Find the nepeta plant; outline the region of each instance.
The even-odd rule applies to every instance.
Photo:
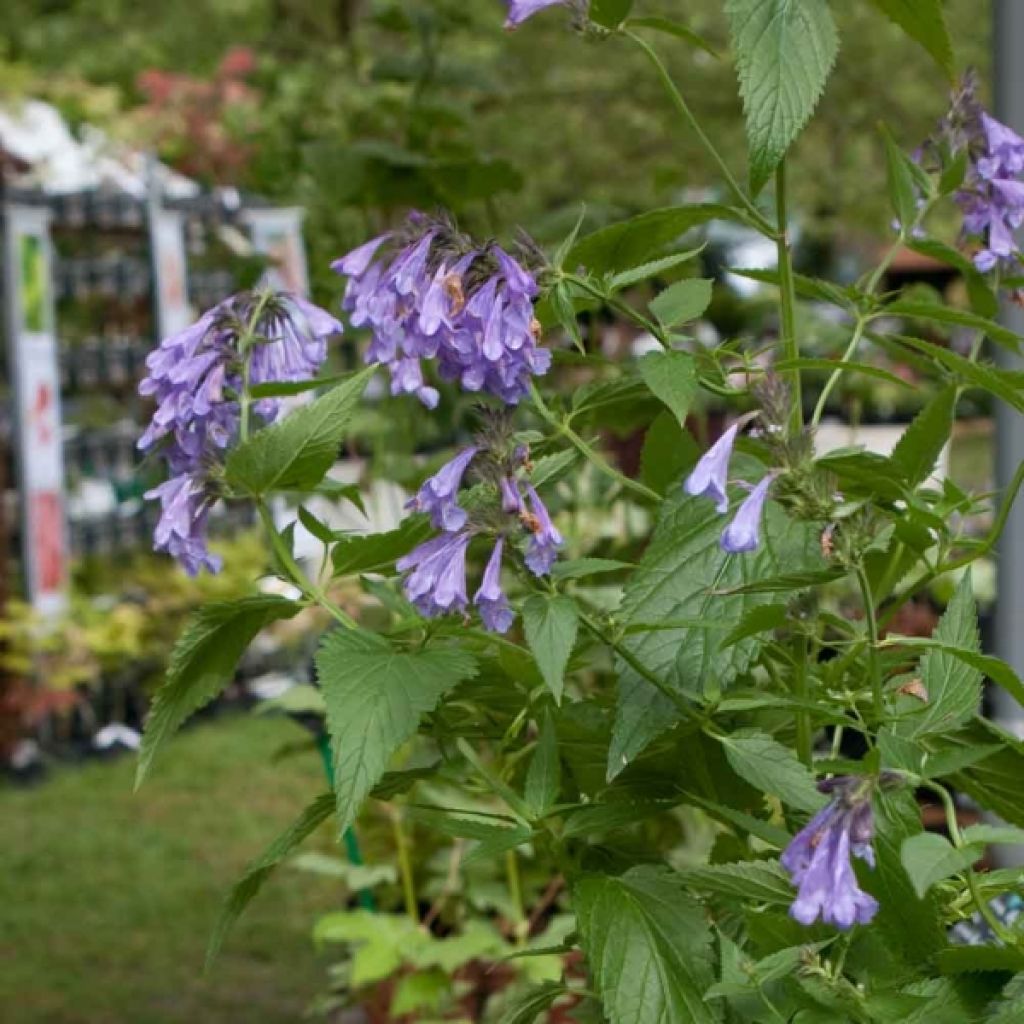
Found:
[[[368,797],[391,805],[406,911],[418,926],[417,877],[400,826],[402,805],[482,858],[506,858],[520,945],[543,920],[543,909],[526,917],[518,865],[524,858],[566,886],[575,925],[559,953],[581,949],[588,974],[527,992],[504,1020],[529,1021],[564,997],[612,1023],[1024,1020],[1024,936],[1005,910],[1020,888],[1020,873],[976,868],[990,844],[1024,844],[1024,745],[981,715],[984,679],[1024,700],[1024,685],[1009,666],[981,652],[970,564],[993,551],[1024,473],[1000,496],[974,496],[932,475],[965,391],[978,388],[1022,411],[1020,379],[984,361],[984,340],[1018,352],[1021,339],[994,320],[1000,293],[1020,288],[1022,257],[1013,234],[1024,219],[1024,141],[981,109],[971,78],[955,87],[950,112],[929,140],[881,138],[895,218],[893,243],[876,267],[849,286],[797,275],[793,269],[786,156],[824,89],[840,43],[827,0],[728,0],[727,7],[751,153],[744,186],[696,121],[647,36],[675,46],[708,45],[673,19],[634,14],[632,0],[509,0],[507,27],[561,14],[594,45],[638,47],[721,172],[725,202],[654,210],[566,242],[549,258],[525,240],[514,250],[464,236],[448,219],[420,214],[338,260],[350,327],[368,331],[367,366],[284,417],[278,399],[316,388],[327,336],[341,329],[332,316],[293,297],[263,292],[230,299],[155,352],[143,390],[159,402],[144,447],[163,453],[170,469],[157,541],[190,570],[217,569],[204,544],[209,506],[219,498],[253,502],[266,528],[276,572],[300,593],[202,607],[181,641],[149,719],[138,771],[141,781],[162,741],[227,682],[239,656],[262,627],[316,604],[334,620],[316,662],[332,753],[332,792],[314,802],[244,877],[231,897],[211,948],[275,866],[328,817],[348,831]],[[394,396],[414,395],[431,417],[445,385],[477,400],[477,435],[418,486],[399,530],[365,537],[338,536],[301,506],[297,517],[324,543],[332,572],[307,576],[267,509],[273,495],[344,494],[326,478],[370,376],[386,367]],[[777,247],[777,270],[747,273],[777,288],[779,336],[774,352],[752,360],[737,343],[705,349],[686,330],[709,306],[712,283],[686,274],[697,254],[678,245],[686,231],[718,218],[746,226]],[[912,365],[939,385],[888,457],[853,449],[817,455],[814,436],[835,389],[848,375],[882,375],[875,354]],[[962,273],[969,306],[880,291],[888,267],[904,245]],[[814,402],[805,399],[805,374],[822,366],[802,350],[803,299],[836,307],[848,340]],[[577,314],[598,305],[653,337],[660,350],[617,365],[587,351]],[[955,67],[939,0],[871,0],[929,52],[951,82]],[[594,429],[625,404],[646,430],[641,473],[623,473]],[[946,574],[957,580],[952,598],[931,637],[896,633],[899,610]],[[742,411],[701,454],[682,424],[713,402]],[[344,582],[365,573],[388,624],[374,633],[363,625]],[[972,331],[964,351],[891,328],[894,320]],[[963,233],[948,240],[932,234],[935,210],[962,210]],[[712,824],[711,843],[679,834],[680,807]],[[931,801],[943,823],[925,832],[920,804]],[[968,800],[994,823],[963,824]],[[993,517],[983,537],[969,532],[979,512]]]

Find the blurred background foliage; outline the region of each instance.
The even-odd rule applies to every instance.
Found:
[[[202,180],[235,184],[273,199],[305,205],[315,289],[323,298],[338,289],[325,264],[407,206],[450,206],[472,231],[502,232],[519,223],[544,243],[560,237],[576,218],[584,195],[593,224],[704,190],[715,177],[696,141],[670,128],[673,115],[641,55],[616,43],[592,39],[584,46],[567,36],[565,11],[547,12],[525,33],[503,34],[500,0],[332,0],[204,0],[182,9],[152,0],[8,0],[0,13],[0,87],[6,95],[36,95],[54,101],[73,122],[97,122],[116,137],[156,148],[166,160]],[[843,41],[839,64],[814,123],[799,142],[792,177],[804,226],[825,245],[838,236],[866,243],[885,232],[889,215],[879,182],[883,156],[875,123],[885,120],[908,149],[918,145],[945,108],[946,87],[927,56],[881,19],[868,0],[835,4]],[[674,40],[653,39],[709,132],[737,168],[745,157],[721,0],[645,0],[643,13],[664,13],[686,22],[723,55],[719,59]],[[989,9],[970,0],[948,0],[948,16],[964,65],[988,71]]]

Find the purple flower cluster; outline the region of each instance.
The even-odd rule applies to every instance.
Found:
[[[404,591],[411,602],[426,618],[465,612],[469,603],[466,579],[466,551],[471,540],[480,530],[471,524],[468,512],[458,504],[458,493],[468,468],[482,451],[475,445],[460,452],[424,483],[417,493],[407,504],[407,508],[428,514],[434,526],[443,532],[419,546],[397,562],[397,570],[405,574]],[[517,523],[529,533],[524,554],[525,565],[538,577],[550,572],[563,538],[553,523],[546,507],[533,487],[526,483],[524,498],[514,472],[502,472],[497,483],[502,514],[515,516]],[[511,626],[515,616],[502,588],[500,578],[506,537],[504,532],[499,532],[480,586],[472,598],[485,627],[492,632],[505,633]],[[517,452],[515,462],[521,466],[527,459]]]
[[[982,248],[974,255],[974,263],[980,271],[987,272],[999,268],[1015,269],[1020,267],[1020,250],[1014,234],[1024,223],[1024,183],[1020,180],[1024,167],[1024,139],[986,113],[981,111],[979,129],[970,151],[971,162],[964,188],[956,195],[964,215],[964,233],[982,240]]]
[[[854,855],[874,868],[875,861],[873,847],[874,825],[870,794],[862,780],[852,777],[837,777],[819,784],[819,789],[833,794],[833,800],[814,816],[804,829],[794,838],[782,855],[781,862],[799,891],[790,911],[791,916],[801,924],[810,925],[820,917],[823,922],[847,930],[855,923],[870,923],[878,909],[877,900],[859,888],[851,860]]]
[[[964,216],[963,235],[981,244],[974,256],[975,266],[984,273],[998,269],[1019,270],[1021,254],[1014,235],[1024,222],[1024,139],[985,111],[977,97],[978,83],[976,75],[969,72],[952,95],[950,108],[925,148],[940,170],[949,158],[967,152],[968,166],[963,185],[956,197]]]
[[[727,430],[699,461],[684,483],[685,492],[694,497],[706,497],[715,501],[717,512],[722,516],[728,511],[729,503],[727,491],[729,466],[735,442],[742,424],[738,422]],[[760,542],[760,527],[764,506],[775,477],[775,473],[769,473],[753,488],[721,535],[721,548],[730,554],[738,554],[756,550]]]
[[[218,493],[212,477],[224,451],[237,438],[242,413],[240,401],[246,361],[251,385],[307,380],[315,377],[327,355],[327,338],[343,329],[334,317],[299,296],[286,293],[241,293],[218,304],[185,330],[166,339],[147,358],[148,373],[139,386],[139,394],[155,401],[156,407],[149,426],[137,444],[142,451],[159,454],[166,462],[171,478],[145,495],[161,502],[161,516],[155,532],[155,548],[174,556],[192,576],[202,568],[219,572],[220,560],[207,549],[207,520]],[[261,399],[252,408],[264,422],[271,422],[280,412],[278,400]]]
[[[367,363],[382,363],[390,369],[392,394],[413,394],[430,409],[440,400],[437,390],[425,382],[423,360],[435,361],[441,378],[457,382],[467,391],[489,393],[513,405],[527,394],[531,378],[546,373],[551,363],[550,353],[539,346],[540,328],[532,308],[539,289],[533,275],[495,243],[478,250],[447,225],[413,213],[404,232],[377,237],[332,264],[333,270],[349,278],[343,304],[354,326],[371,328],[373,338],[365,356]]]

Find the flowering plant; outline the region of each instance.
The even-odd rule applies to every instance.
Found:
[[[597,44],[638,46],[722,174],[727,201],[655,210],[563,243],[550,257],[523,238],[514,247],[465,237],[447,217],[419,213],[338,260],[349,330],[367,331],[366,368],[330,382],[319,375],[339,319],[294,296],[260,292],[228,299],[153,354],[143,391],[159,403],[143,445],[168,461],[156,542],[192,572],[217,568],[204,543],[209,509],[221,498],[253,502],[292,597],[272,594],[202,607],[182,638],[151,712],[138,770],[141,781],[162,741],[226,683],[240,654],[263,626],[317,604],[335,620],[317,655],[317,676],[331,749],[332,785],[256,863],[231,895],[212,948],[272,869],[328,817],[345,833],[369,797],[409,809],[420,823],[509,865],[521,954],[544,914],[524,915],[517,859],[536,858],[565,886],[575,924],[554,953],[582,952],[587,983],[571,973],[526,992],[505,1020],[528,1021],[563,1000],[581,1001],[612,1024],[737,1021],[1015,1020],[1024,1014],[1024,936],[1002,911],[1019,887],[1018,872],[976,870],[989,845],[1024,843],[1024,745],[980,714],[984,678],[1024,700],[1024,685],[1009,666],[981,652],[970,564],[994,548],[1024,473],[1000,496],[973,496],[932,475],[966,389],[981,389],[1021,411],[1020,379],[983,360],[985,340],[1017,352],[1021,339],[994,320],[1000,292],[1020,287],[1021,255],[1013,235],[1024,219],[1024,141],[981,109],[970,76],[955,90],[949,114],[911,158],[883,132],[896,238],[878,265],[848,287],[793,272],[785,158],[825,87],[840,41],[826,0],[730,0],[727,4],[750,150],[749,182],[743,186],[703,132],[649,39],[707,48],[683,23],[634,14],[632,0],[509,0],[508,28],[561,12]],[[306,575],[268,503],[278,495],[360,499],[327,477],[365,388],[384,366],[394,401],[418,401],[428,418],[446,386],[477,400],[477,432],[410,497],[404,524],[388,533],[344,537],[300,505],[297,520],[323,543],[329,572]],[[777,247],[777,269],[747,273],[778,288],[780,337],[771,358],[748,359],[737,345],[703,348],[687,331],[710,304],[712,282],[683,274],[697,255],[677,243],[690,228],[721,218],[747,226]],[[937,378],[939,387],[887,457],[853,449],[818,455],[814,439],[830,394],[846,375],[885,373],[870,361],[872,348]],[[887,269],[903,245],[949,264],[966,278],[969,309],[880,291]],[[813,409],[801,400],[802,373],[822,367],[800,353],[800,299],[836,306],[850,336]],[[645,333],[656,350],[619,366],[588,350],[577,317],[599,305]],[[939,0],[873,0],[953,77],[953,58]],[[942,575],[959,574],[955,594],[931,637],[903,637],[890,629],[902,607]],[[640,474],[625,472],[591,427],[625,404],[646,431]],[[654,524],[649,539],[589,544],[574,520],[584,484],[609,518]],[[975,333],[968,354],[884,329],[894,317],[962,326]],[[686,429],[709,395],[744,409],[702,454]],[[338,582],[363,575],[387,625],[374,630],[339,595]],[[712,823],[713,840],[701,848],[656,823],[678,822],[681,807]],[[395,841],[407,911],[419,925],[415,870],[399,825]],[[964,211],[960,239],[933,237],[931,214],[944,203]],[[1008,823],[963,825],[955,793]],[[984,538],[970,536],[971,518],[991,508],[994,522]],[[321,396],[285,414],[284,398],[327,387]],[[942,827],[925,832],[920,802],[939,808]],[[634,296],[673,277],[642,307]]]

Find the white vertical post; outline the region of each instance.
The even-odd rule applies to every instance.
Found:
[[[54,308],[50,212],[47,207],[10,203],[3,207],[3,258],[8,362],[13,394],[14,438],[19,493],[21,550],[26,597],[36,610],[47,616],[59,614],[68,604],[68,541],[66,525],[59,372]]]

